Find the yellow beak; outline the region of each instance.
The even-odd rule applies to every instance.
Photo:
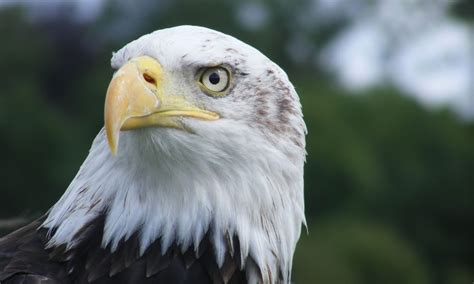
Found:
[[[106,134],[111,152],[115,155],[118,147],[120,130],[129,130],[154,126],[184,129],[182,125],[176,117],[191,117],[206,120],[215,120],[219,119],[219,114],[201,109],[188,102],[184,97],[169,93],[165,89],[173,89],[165,87],[169,85],[164,75],[165,75],[161,66],[157,61],[150,57],[146,56],[142,56],[133,59],[120,68],[113,77],[108,88],[106,97],[104,114]]]

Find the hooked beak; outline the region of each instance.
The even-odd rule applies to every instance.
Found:
[[[109,85],[106,97],[104,114],[106,134],[111,151],[115,156],[118,147],[120,131],[136,129],[152,126],[184,129],[182,125],[176,118],[179,117],[191,117],[204,120],[218,120],[220,116],[216,113],[201,109],[194,105],[183,97],[167,92],[163,86],[167,84],[164,72],[160,64],[154,59],[148,56],[141,56],[131,60],[120,68],[114,75]]]

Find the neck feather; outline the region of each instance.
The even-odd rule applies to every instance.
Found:
[[[273,282],[280,272],[286,280],[291,270],[292,255],[300,233],[301,224],[304,220],[302,167],[304,157],[288,155],[289,145],[284,145],[288,153],[281,151],[261,138],[236,136],[227,138],[232,140],[234,147],[229,149],[198,136],[170,129],[160,129],[159,135],[148,130],[123,133],[118,156],[110,155],[103,129],[96,137],[89,155],[62,198],[53,206],[43,226],[50,229],[51,235],[49,243],[51,247],[65,244],[71,249],[79,242],[74,237],[79,229],[101,214],[106,214],[102,247],[110,246],[113,251],[121,240],[126,240],[139,231],[141,254],[156,240],[160,239],[163,253],[173,243],[178,243],[183,252],[193,247],[196,251],[205,233],[210,234],[216,254],[216,260],[219,266],[223,264],[226,251],[226,236],[237,236],[240,243],[240,253],[244,266],[249,256],[254,260],[264,278]]]

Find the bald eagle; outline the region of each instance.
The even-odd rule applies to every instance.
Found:
[[[0,283],[289,283],[295,247],[305,222],[303,192],[303,173],[306,129],[298,96],[284,71],[254,48],[230,36],[207,28],[192,26],[181,26],[156,31],[129,43],[112,56],[111,65],[115,71],[105,98],[104,127],[95,138],[87,158],[62,197],[43,217],[0,239]]]

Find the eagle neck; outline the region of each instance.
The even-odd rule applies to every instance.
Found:
[[[162,253],[166,252],[172,244],[177,244],[182,252],[192,248],[197,252],[204,235],[210,235],[218,267],[223,266],[228,248],[227,244],[234,236],[238,238],[241,263],[252,274],[271,281],[280,276],[288,280],[291,269],[292,253],[299,237],[301,224],[304,220],[303,200],[288,188],[295,185],[303,187],[299,160],[293,163],[285,157],[279,157],[275,150],[267,160],[258,159],[261,155],[247,154],[236,159],[232,158],[232,151],[215,154],[219,149],[203,146],[206,142],[187,141],[187,136],[172,130],[161,133],[159,139],[149,139],[150,132],[134,133],[135,137],[122,134],[120,145],[122,153],[115,157],[111,156],[103,130],[95,139],[89,155],[75,178],[63,196],[51,210],[43,226],[51,230],[50,246],[66,245],[72,249],[80,241],[74,237],[81,227],[101,215],[105,214],[102,247],[110,247],[113,252],[122,240],[126,240],[138,232],[140,253],[144,253],[156,240],[160,240]],[[271,148],[263,148],[254,150],[271,152]],[[263,141],[254,141],[258,147]],[[139,136],[148,137],[141,140]],[[219,157],[214,160],[210,157]]]

